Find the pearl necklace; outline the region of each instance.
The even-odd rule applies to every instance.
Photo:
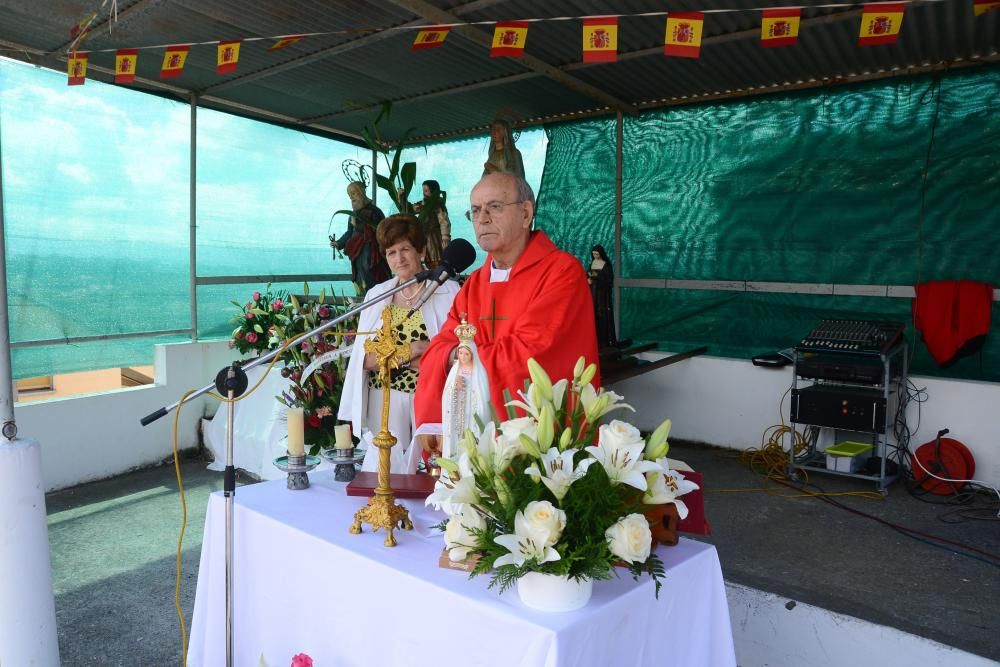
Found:
[[[399,295],[405,302],[407,306],[412,306],[414,302],[420,294],[421,290],[420,285],[417,285],[417,289],[412,296],[407,296],[404,290],[400,290]]]

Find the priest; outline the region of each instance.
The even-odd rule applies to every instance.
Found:
[[[472,273],[454,300],[449,316],[423,355],[415,399],[415,421],[420,433],[440,433],[442,393],[450,365],[454,362],[459,342],[454,330],[464,317],[476,327],[475,343],[489,379],[492,403],[501,420],[506,418],[503,391],[508,388],[515,397],[528,377],[527,360],[533,357],[555,380],[571,377],[578,357],[584,356],[588,364],[599,362],[591,297],[584,271],[576,258],[557,248],[545,233],[531,228],[535,209],[534,193],[524,179],[508,172],[485,175],[472,190],[467,216],[471,219],[479,246],[488,253],[486,264]]]

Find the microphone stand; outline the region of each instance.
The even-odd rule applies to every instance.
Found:
[[[214,388],[227,396],[226,466],[224,473],[225,522],[225,569],[226,591],[225,609],[226,619],[226,667],[233,667],[233,518],[235,491],[235,470],[233,462],[234,399],[242,395],[248,387],[248,380],[245,371],[269,362],[281,353],[318,334],[322,333],[349,318],[414,284],[423,282],[434,276],[434,269],[418,273],[409,280],[400,284],[376,298],[367,301],[311,330],[301,334],[287,345],[271,351],[245,364],[237,361],[221,370],[214,381],[171,405],[162,407],[141,419],[141,424],[145,426],[166,415],[171,411]]]

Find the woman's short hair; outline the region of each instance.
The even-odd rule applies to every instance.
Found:
[[[403,214],[396,214],[386,218],[379,223],[376,235],[380,248],[383,253],[390,247],[406,239],[418,252],[423,252],[426,247],[426,238],[420,222],[414,216]]]

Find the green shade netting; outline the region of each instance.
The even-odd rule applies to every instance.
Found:
[[[1000,256],[994,246],[1000,201],[1000,68],[954,74],[927,76],[653,112],[623,120],[622,278],[634,278],[879,285],[909,285],[929,280],[969,279],[1000,285]],[[742,357],[795,345],[822,317],[910,320],[910,299],[626,287],[622,289],[621,336],[658,342],[675,351],[708,344],[711,354]],[[594,242],[609,244],[614,235],[614,122],[602,120],[552,127],[538,224],[583,261]],[[912,367],[919,373],[1000,380],[1000,337],[993,333],[981,355],[939,370],[918,342]],[[919,339],[911,326],[907,332],[911,342]]]

